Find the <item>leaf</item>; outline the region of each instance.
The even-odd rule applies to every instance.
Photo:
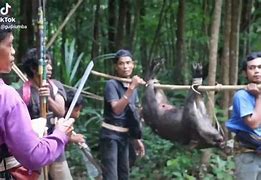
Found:
[[[80,62],[84,54],[85,53],[81,53],[78,57],[76,62],[71,73],[70,77],[70,81],[72,81],[75,76],[75,72],[76,73]]]

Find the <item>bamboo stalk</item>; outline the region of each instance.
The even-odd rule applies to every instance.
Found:
[[[20,79],[24,82],[28,81],[28,79],[16,65],[17,64],[13,64],[12,68],[17,75],[18,75]]]
[[[54,34],[50,40],[47,44],[46,46],[46,50],[49,49],[49,48],[53,43],[58,35],[62,30],[67,23],[71,17],[75,12],[76,10],[80,5],[83,1],[84,0],[78,0],[77,4],[73,7],[66,17],[63,22],[59,27],[55,34]]]
[[[197,87],[198,90],[203,91],[232,91],[246,88],[246,85],[226,85],[218,84],[214,86],[207,86],[201,85]],[[193,85],[177,85],[159,84],[155,84],[154,86],[157,88],[159,88],[167,90],[187,90],[191,89]],[[110,75],[96,71],[92,70],[91,73],[94,75],[110,79],[113,79],[128,83],[130,83],[132,79],[122,78]],[[261,88],[261,85],[258,85],[259,88]],[[144,83],[143,85],[145,85]]]
[[[17,64],[13,64],[12,68],[17,75],[18,75],[20,79],[24,82],[28,81],[28,79],[16,65]],[[82,90],[81,94],[82,93],[85,96],[89,98],[101,101],[103,101],[103,97],[97,95],[93,93]],[[76,88],[73,87],[65,84],[63,84],[64,87],[75,90]]]

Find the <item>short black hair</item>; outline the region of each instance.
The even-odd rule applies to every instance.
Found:
[[[22,66],[23,70],[29,78],[33,78],[35,74],[34,73],[32,70],[33,69],[37,69],[38,67],[38,57],[37,50],[36,48],[32,48],[28,50],[27,50],[26,54],[22,57]],[[53,61],[53,58],[50,52],[48,51],[47,50],[46,55],[49,56],[52,61]]]
[[[247,67],[247,62],[251,61],[257,58],[261,58],[261,52],[251,52],[251,53],[247,55],[245,60],[243,61],[242,66],[242,70],[245,71],[246,71]]]
[[[6,16],[0,15],[0,21],[1,19],[0,24],[0,42],[4,40],[7,36],[8,34],[12,33],[12,28],[10,27],[14,24],[13,23],[3,20],[3,18],[8,18],[8,16]]]
[[[130,51],[125,49],[121,49],[119,50],[115,53],[114,60],[114,64],[116,64],[121,57],[130,57],[133,61],[133,57]]]
[[[76,90],[70,89],[68,89],[67,91],[66,89],[67,99],[65,103],[65,107],[68,108],[69,108],[72,102],[76,92]],[[75,107],[83,106],[84,104],[83,97],[80,93],[80,96],[79,96],[77,101],[75,105]]]

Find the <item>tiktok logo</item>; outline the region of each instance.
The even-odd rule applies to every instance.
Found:
[[[10,6],[7,2],[5,5],[5,7],[3,7],[0,9],[0,13],[3,15],[7,15],[9,11],[10,7],[11,9],[11,4]]]

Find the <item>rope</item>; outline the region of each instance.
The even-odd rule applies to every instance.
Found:
[[[217,128],[218,132],[220,132],[224,137],[225,135],[224,131],[218,120],[215,112],[213,113],[213,117],[217,126]],[[213,101],[210,99],[209,94],[210,93],[206,92],[208,99],[212,106],[215,107]],[[213,110],[215,111],[215,109]]]

